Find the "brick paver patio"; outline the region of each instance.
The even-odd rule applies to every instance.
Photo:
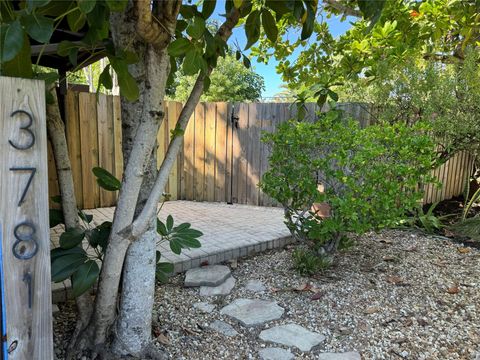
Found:
[[[200,239],[202,248],[182,251],[181,255],[174,254],[167,243],[161,244],[159,248],[163,259],[174,263],[175,272],[179,273],[198,266],[206,261],[210,264],[214,264],[271,249],[282,247],[291,241],[290,234],[283,222],[283,209],[277,208],[253,206],[234,204],[181,201],[171,201],[165,203],[159,214],[160,220],[165,220],[169,214],[173,216],[176,224],[184,222],[190,222],[192,227],[202,231],[204,235]],[[84,211],[94,216],[93,224],[98,225],[105,221],[112,221],[115,207],[92,209]],[[56,244],[62,231],[62,227],[57,227],[51,230],[51,240]],[[68,281],[64,284],[54,284],[54,289],[62,291],[69,286]],[[61,294],[57,294],[56,298],[63,298]]]

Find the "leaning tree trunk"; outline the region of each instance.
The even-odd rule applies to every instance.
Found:
[[[47,128],[48,134],[52,147],[57,173],[61,198],[62,211],[66,230],[79,226],[79,220],[77,212],[77,205],[74,190],[74,184],[66,138],[64,123],[61,118],[55,87],[50,90],[54,101],[47,105]],[[92,300],[89,294],[86,293],[76,298],[77,310],[77,322],[73,337],[74,340],[83,328],[88,324],[92,311]]]

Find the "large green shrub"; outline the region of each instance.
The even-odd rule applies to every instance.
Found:
[[[421,185],[433,180],[429,175],[432,165],[435,144],[427,134],[428,129],[419,124],[410,127],[401,123],[391,124],[378,124],[361,129],[357,121],[345,117],[344,113],[338,110],[332,110],[327,113],[319,115],[319,119],[312,123],[293,120],[280,125],[275,133],[264,135],[264,141],[271,145],[270,169],[264,176],[260,185],[264,192],[282,204],[285,209],[286,223],[293,235],[309,242],[318,254],[333,253],[343,242],[347,242],[346,233],[360,233],[393,225],[405,216],[408,211],[415,208],[422,196]],[[312,203],[327,203],[331,208],[330,218],[322,218],[311,211]],[[318,183],[325,186],[325,192],[318,191]]]

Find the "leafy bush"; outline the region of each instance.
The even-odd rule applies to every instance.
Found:
[[[372,229],[379,229],[393,225],[405,216],[407,211],[415,208],[422,196],[420,183],[425,184],[433,180],[429,174],[432,166],[434,145],[427,133],[428,129],[420,124],[409,127],[403,124],[378,124],[361,129],[357,121],[347,118],[338,110],[333,110],[320,115],[315,122],[299,122],[294,120],[281,124],[275,133],[265,134],[263,138],[272,148],[269,164],[270,170],[265,173],[260,186],[264,192],[282,204],[285,210],[286,224],[294,236],[308,242],[317,254],[332,254],[343,240],[348,232],[359,234]],[[313,203],[324,203],[330,206],[330,216],[322,218],[311,211]],[[319,184],[323,184],[325,191],[319,191]]]
[[[60,235],[59,247],[51,250],[52,281],[59,282],[71,278],[73,295],[77,297],[90,289],[97,281],[100,271],[98,264],[102,262],[112,227],[112,222],[104,222],[96,227],[92,225],[93,216],[78,210],[78,214],[82,222],[81,226],[69,229]],[[203,235],[200,231],[191,228],[191,224],[185,223],[174,226],[174,218],[170,214],[164,223],[157,218],[157,231],[159,235],[159,243],[168,241],[171,249],[176,254],[180,254],[182,249],[197,248],[201,246],[198,238]],[[97,179],[98,185],[104,189],[110,191],[119,191],[122,183],[106,170],[98,167],[92,170]],[[156,278],[161,282],[167,282],[169,273],[173,272],[173,264],[168,262],[161,262],[161,253],[156,251]],[[64,223],[62,210],[50,209],[50,228]],[[56,196],[53,200],[60,203],[60,199]],[[87,241],[86,250],[83,244],[85,238]],[[92,251],[87,251],[90,247]]]

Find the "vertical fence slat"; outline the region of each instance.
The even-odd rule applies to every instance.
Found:
[[[215,149],[215,170],[214,193],[214,201],[219,201],[224,202],[228,201],[226,195],[226,177],[227,157],[227,141],[228,103],[217,103],[216,120]]]
[[[249,115],[249,109],[248,104],[241,103],[243,104],[239,104],[238,113],[238,127],[235,128],[238,149],[235,149],[235,142],[234,145],[234,150],[237,155],[237,166],[233,169],[236,171],[237,185],[237,202],[241,204],[247,204],[247,188],[248,166],[248,159],[249,139],[248,135]],[[235,194],[235,187],[234,189],[233,188]]]
[[[81,157],[80,132],[78,97],[78,92],[68,91],[66,98],[66,131],[67,145],[69,152],[70,159],[74,184],[74,189],[78,208],[83,208],[83,181],[82,179],[83,175]]]
[[[195,111],[191,117],[185,131],[184,140],[184,191],[182,191],[185,199],[190,200],[194,200],[194,190],[195,160]]]
[[[259,205],[259,193],[258,184],[260,180],[260,139],[261,125],[263,113],[262,112],[264,104],[256,104],[252,103],[248,105],[248,113],[249,119],[247,140],[248,142],[247,165],[247,204],[254,205]]]
[[[225,181],[225,194],[227,203],[233,203],[233,177],[234,159],[234,155],[233,151],[234,147],[234,127],[232,122],[233,112],[236,111],[233,104],[228,104],[227,108],[226,127],[227,134],[226,149],[226,158]]]
[[[113,118],[114,140],[114,161],[115,175],[118,179],[122,180],[123,171],[124,163],[123,165],[122,138],[121,115],[121,105],[119,96],[112,96],[113,108]]]
[[[217,107],[215,103],[205,103],[205,160],[204,200],[211,202],[215,201],[215,186],[216,152],[216,134],[217,112]]]
[[[183,172],[184,164],[184,157],[183,144],[182,142],[177,158],[177,199],[183,199],[184,195],[182,189],[182,183],[184,180],[184,170]],[[183,107],[181,103],[177,102],[172,102],[176,109],[176,115],[175,124],[177,124],[178,120],[178,118],[181,112]]]
[[[83,172],[82,176],[83,194],[83,198],[84,208],[89,209],[99,207],[99,189],[92,172],[92,168],[98,166],[98,145],[96,103],[96,99],[95,94],[85,93],[79,93],[79,105],[80,127],[81,150],[82,160],[82,168]]]
[[[195,110],[195,158],[194,167],[195,171],[194,176],[194,200],[199,201],[204,201],[204,192],[205,170],[205,103],[199,103]]]
[[[168,105],[168,127],[166,133],[166,145],[165,152],[166,152],[170,143],[171,133],[175,128],[178,119],[177,108],[175,102],[170,102]],[[169,193],[171,196],[171,200],[176,200],[178,195],[178,189],[177,185],[178,179],[178,156],[172,167],[172,169],[169,175],[169,179],[168,183]]]

